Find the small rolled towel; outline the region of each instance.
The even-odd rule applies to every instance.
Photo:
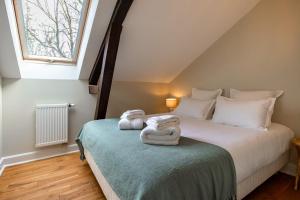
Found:
[[[144,118],[145,117],[145,113],[144,111],[140,109],[135,109],[137,110],[129,110],[125,112],[121,115],[121,119],[125,119],[124,118],[131,120],[132,119],[140,118]]]
[[[140,135],[140,138],[142,142],[148,144],[167,145],[177,145],[179,142],[181,132],[180,127],[176,126],[174,127],[170,127],[163,130],[157,131],[151,127],[147,126],[147,127],[143,129]]]
[[[179,126],[180,122],[180,118],[178,116],[174,115],[163,115],[161,116],[151,117],[147,119],[146,124],[149,126],[156,128],[157,130],[161,130],[174,126]]]
[[[121,118],[118,124],[120,130],[142,130],[144,126],[144,120],[141,118],[134,119],[130,120],[125,118],[122,119]]]

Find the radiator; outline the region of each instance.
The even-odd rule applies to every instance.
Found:
[[[36,142],[35,146],[40,147],[58,144],[67,143],[68,141],[68,111],[71,104],[66,103],[64,104],[44,104],[36,105]]]

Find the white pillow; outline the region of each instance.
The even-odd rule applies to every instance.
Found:
[[[182,97],[179,106],[175,109],[174,113],[178,115],[188,116],[203,120],[207,119],[208,115],[213,108],[215,104],[215,100],[209,100],[203,101],[196,99],[186,97]]]
[[[271,106],[273,109],[276,98],[271,98],[260,100],[236,100],[224,97],[218,97],[216,104],[215,112],[212,120],[217,123],[247,128],[263,129],[265,130],[269,127],[271,117],[274,110],[270,110]]]
[[[265,90],[260,90],[246,91],[242,91],[230,88],[230,98],[234,99],[245,100],[256,100],[270,98],[277,98],[281,96],[284,92],[281,90],[269,90],[271,91]]]
[[[222,94],[222,89],[210,90],[203,90],[195,88],[192,88],[192,98],[200,100],[211,100],[215,99]]]

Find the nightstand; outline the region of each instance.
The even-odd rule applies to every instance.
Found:
[[[296,138],[292,140],[293,145],[296,147],[297,153],[297,172],[295,181],[295,185],[294,189],[296,190],[298,189],[298,185],[300,173],[300,138]]]

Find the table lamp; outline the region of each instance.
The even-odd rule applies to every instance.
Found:
[[[166,98],[166,108],[167,106],[170,110],[171,111],[172,111],[176,108],[177,104],[177,99],[175,98]]]

